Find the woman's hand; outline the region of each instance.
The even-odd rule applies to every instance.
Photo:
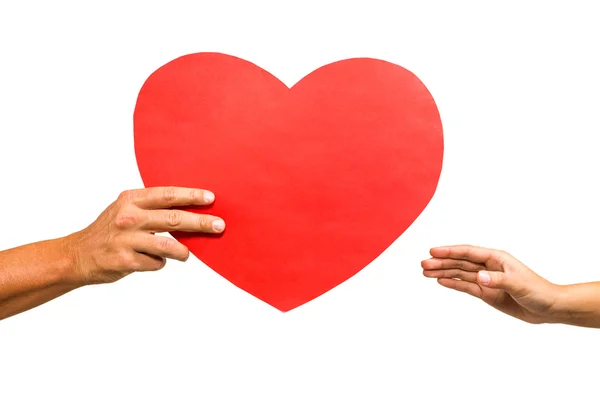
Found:
[[[559,300],[562,299],[562,287],[554,284],[541,277],[511,255],[503,251],[466,245],[433,248],[430,252],[432,258],[425,260],[421,263],[424,276],[431,278],[436,278],[441,286],[464,292],[479,298],[493,307],[509,315],[530,323],[559,322],[559,314],[563,314],[565,310],[560,310]]]

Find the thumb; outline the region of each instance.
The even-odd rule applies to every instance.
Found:
[[[492,271],[482,270],[478,272],[477,279],[478,283],[485,287],[497,289],[501,289],[513,294],[517,292],[522,286],[515,276],[501,271]]]

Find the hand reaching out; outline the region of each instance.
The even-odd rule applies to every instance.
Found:
[[[544,279],[511,255],[503,251],[465,245],[431,248],[432,258],[422,262],[423,273],[426,277],[437,278],[440,285],[478,297],[491,306],[509,315],[531,323],[551,322],[556,309],[560,287]]]

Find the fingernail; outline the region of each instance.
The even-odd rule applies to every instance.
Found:
[[[480,282],[486,285],[490,283],[491,279],[491,277],[489,273],[485,271],[479,271],[479,278]]]
[[[224,230],[225,226],[225,225],[224,221],[220,220],[214,220],[212,226],[213,226],[213,230],[217,232],[221,232]]]
[[[211,203],[214,201],[215,197],[215,196],[212,192],[206,191],[205,191],[203,196],[206,203]]]

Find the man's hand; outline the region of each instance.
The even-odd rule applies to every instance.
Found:
[[[464,292],[479,298],[488,304],[509,315],[531,323],[558,322],[559,314],[563,314],[565,310],[559,310],[558,302],[561,297],[561,287],[550,282],[541,277],[511,255],[503,251],[465,245],[432,248],[430,252],[432,258],[422,262],[423,274],[427,277],[436,278],[442,286]]]
[[[188,232],[221,233],[225,227],[224,221],[218,217],[179,210],[173,207],[210,205],[214,200],[214,194],[206,190],[174,187],[156,187],[152,188],[126,191],[87,228],[68,237],[70,246],[73,250],[76,275],[81,284],[93,284],[114,282],[136,271],[156,271],[164,266],[167,258],[184,261],[190,256],[187,247],[172,238],[156,235],[154,233],[178,231]]]
[[[212,233],[217,234],[225,229],[224,221],[217,217],[178,210],[177,207],[210,205],[214,200],[214,195],[207,190],[169,187],[156,187],[146,189],[126,191],[89,226],[83,230],[67,236],[28,244],[0,252],[0,320],[9,317],[38,306],[79,287],[92,284],[113,282],[135,271],[153,271],[164,267],[167,258],[185,261],[190,253],[185,246],[172,238],[161,236],[154,233],[175,231]]]

